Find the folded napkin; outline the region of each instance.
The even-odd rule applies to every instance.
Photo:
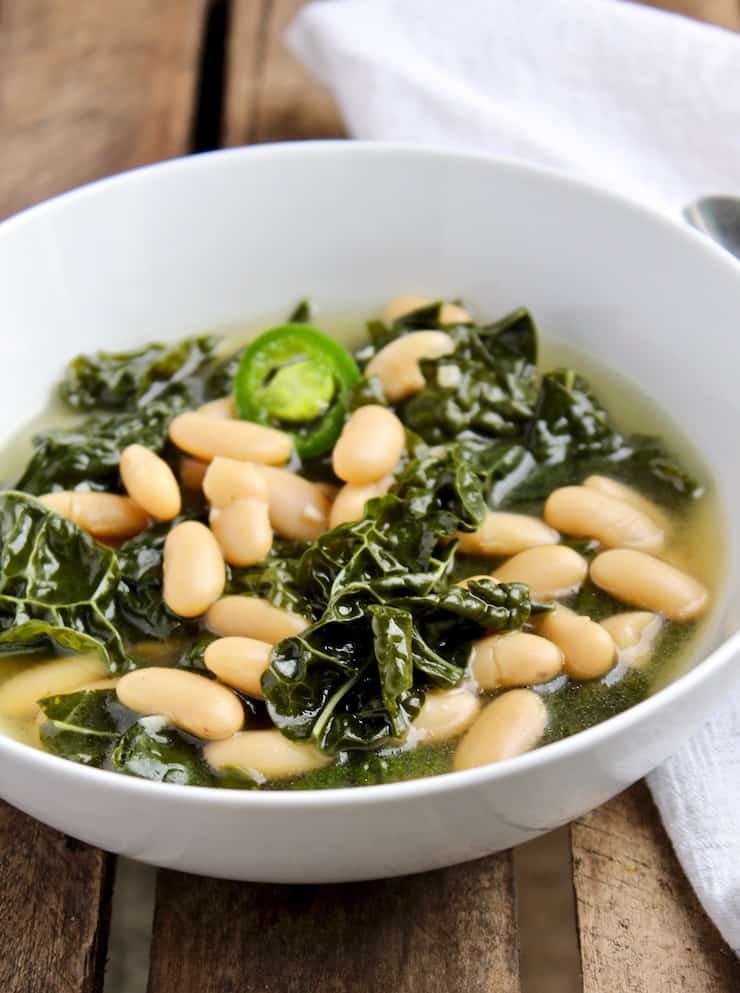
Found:
[[[482,150],[554,166],[675,212],[702,193],[740,193],[740,35],[619,0],[324,0],[305,7],[287,31],[287,44],[335,94],[351,135],[363,139],[398,140]],[[679,858],[702,903],[732,948],[740,951],[740,693],[724,714],[712,720],[689,744],[649,777],[649,783]]]

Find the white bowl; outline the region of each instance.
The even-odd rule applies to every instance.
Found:
[[[43,404],[66,359],[76,353],[233,324],[247,317],[280,314],[303,293],[326,308],[370,312],[391,295],[410,291],[465,298],[483,315],[494,316],[522,302],[531,308],[542,329],[623,372],[657,400],[703,453],[724,508],[740,506],[740,461],[738,457],[740,266],[679,223],[552,172],[471,155],[354,143],[322,143],[240,149],[175,161],[101,182],[32,209],[0,226],[0,325],[3,329],[0,422],[9,432]],[[739,527],[728,515],[726,540],[728,568],[714,619],[713,651],[686,675],[635,708],[576,736],[495,766],[404,783],[324,792],[243,792],[157,784],[76,765],[4,738],[0,739],[0,795],[41,820],[89,843],[159,865],[210,875],[262,881],[329,882],[409,873],[471,859],[527,840],[592,809],[655,767],[721,704],[740,675],[738,634],[718,646],[717,623],[728,602],[740,556]]]

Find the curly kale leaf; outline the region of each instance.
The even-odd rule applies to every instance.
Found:
[[[50,649],[54,646],[74,652],[97,652],[112,671],[126,663],[126,651],[115,621],[115,600],[120,574],[116,553],[95,541],[71,522],[59,516],[25,494],[10,491],[0,494],[0,654]]]
[[[63,399],[72,407],[79,410],[125,411],[177,395],[190,405],[202,402],[202,375],[212,363],[214,352],[220,340],[212,335],[188,338],[174,345],[152,343],[134,351],[115,353],[101,351],[91,356],[80,355],[70,363],[60,388]]]
[[[46,719],[40,728],[40,738],[46,750],[60,756],[85,765],[101,767],[119,736],[122,709],[117,702],[115,690],[88,690],[49,697],[39,701],[39,706]]]
[[[117,624],[124,629],[129,640],[148,639],[167,639],[182,627],[184,622],[166,607],[163,598],[163,579],[162,568],[164,544],[172,522],[165,522],[148,528],[122,545],[117,554],[120,577],[116,593]]]
[[[72,489],[84,484],[93,489],[113,489],[117,486],[121,453],[129,444],[139,443],[159,453],[165,446],[169,424],[173,417],[183,409],[183,399],[176,395],[166,401],[153,402],[142,409],[124,413],[92,416],[76,427],[53,429],[38,434],[32,440],[33,456],[15,488],[33,494],[42,494],[55,489]]]
[[[117,771],[133,776],[160,782],[190,785],[210,786],[215,785],[215,779],[204,759],[200,749],[195,742],[175,728],[166,726],[164,718],[155,716],[139,719],[118,739],[111,756],[113,768]]]
[[[495,440],[520,437],[525,424],[532,416],[537,395],[536,364],[537,339],[535,326],[527,310],[517,310],[500,321],[484,327],[462,326],[447,330],[456,345],[453,355],[422,361],[420,365],[426,381],[425,389],[399,404],[399,415],[406,425],[431,444],[455,440],[464,432],[473,440]]]

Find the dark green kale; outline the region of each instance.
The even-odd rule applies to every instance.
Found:
[[[53,429],[37,434],[32,440],[33,455],[16,487],[25,492],[39,495],[55,489],[73,489],[83,484],[92,489],[116,489],[118,485],[120,456],[128,445],[138,443],[160,453],[165,446],[169,424],[173,417],[183,409],[183,399],[175,394],[168,402],[160,401],[130,412],[92,416],[75,427]]]
[[[525,587],[487,582],[473,583],[468,591],[449,586],[456,531],[478,527],[486,511],[479,480],[465,469],[457,446],[449,445],[439,450],[420,450],[403,471],[389,495],[369,502],[365,519],[333,528],[305,550],[295,570],[295,582],[316,619],[301,635],[281,642],[274,651],[271,666],[262,680],[270,718],[289,738],[314,741],[328,752],[370,748],[403,735],[418,712],[427,687],[457,685],[464,675],[470,641],[485,631],[521,627],[533,607]]]
[[[39,701],[39,706],[46,718],[40,729],[41,741],[46,749],[56,755],[86,765],[101,767],[121,732],[122,707],[117,703],[115,690],[89,690],[49,697]]]
[[[97,652],[112,671],[126,663],[125,646],[115,622],[116,601],[120,572],[115,552],[97,542],[69,521],[48,510],[34,499],[19,492],[0,493],[0,654],[13,654],[25,651],[51,650],[54,646],[73,652]]]
[[[215,782],[213,775],[203,757],[198,743],[173,727],[166,726],[163,718],[156,716],[136,720],[118,740],[112,752],[111,761],[114,770],[129,775],[158,782],[174,783],[184,785],[213,786]]]
[[[184,405],[195,405],[203,401],[203,374],[211,367],[219,339],[211,335],[185,339],[175,345],[152,343],[137,350],[121,353],[99,352],[91,356],[79,356],[70,363],[60,389],[63,399],[74,409],[89,411],[128,411],[175,396],[180,397]]]

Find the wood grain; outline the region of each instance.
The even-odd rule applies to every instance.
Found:
[[[131,0],[106,4],[96,0],[0,0],[0,134],[3,138],[0,159],[0,217],[63,190],[120,170],[184,153],[188,148],[202,28],[206,0]]]
[[[584,993],[736,993],[740,988],[740,963],[730,952],[700,906],[675,857],[644,783],[639,784],[572,825],[572,853]]]
[[[160,872],[154,928],[149,993],[191,990],[203,993],[304,993],[321,990],[326,993],[514,993],[519,990],[515,905],[511,857],[507,854],[432,873],[385,881],[339,886],[281,886],[242,884],[196,878],[172,872]]]
[[[72,840],[0,802],[0,971],[0,990],[4,993],[97,993],[102,987],[112,884],[112,858],[104,853]]]
[[[332,95],[304,69],[282,44],[282,36],[286,27],[303,4],[303,0],[233,0],[229,41],[224,144],[231,145],[272,141],[343,137],[344,129]]]
[[[740,0],[639,0],[642,2],[672,12],[708,22],[718,26],[734,30],[740,30]]]

